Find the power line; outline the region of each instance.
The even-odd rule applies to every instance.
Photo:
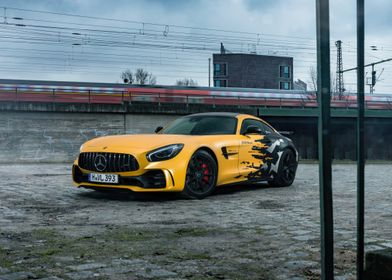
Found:
[[[244,34],[251,35],[259,35],[275,37],[294,38],[296,39],[309,40],[309,39],[314,40],[314,39],[308,37],[304,37],[285,35],[280,35],[264,33],[259,33],[240,31],[236,31],[220,29],[208,28],[194,27],[178,25],[171,25],[156,23],[129,20],[100,17],[83,15],[63,13],[58,12],[42,11],[37,10],[27,9],[12,7],[8,7],[0,6],[0,8],[5,8],[8,10],[14,10],[31,12],[35,13],[39,13],[57,15],[65,16],[70,17],[75,17],[79,18],[100,20],[116,22],[127,23],[156,26],[164,27],[168,26],[183,29],[197,30],[204,31],[210,31],[226,33]]]
[[[294,57],[295,76],[308,75],[303,69],[309,68],[311,64],[316,63],[316,42],[314,38],[263,33],[248,32],[155,23],[62,13],[10,7],[2,7],[7,10],[5,15],[0,17],[0,37],[3,43],[3,47],[8,45],[17,46],[14,50],[3,50],[4,56],[9,54],[18,59],[28,60],[28,65],[34,66],[33,62],[37,63],[38,57],[53,64],[57,62],[61,68],[67,59],[72,62],[70,67],[78,67],[87,71],[90,67],[99,67],[111,71],[107,65],[113,67],[127,64],[146,65],[158,72],[168,68],[173,71],[197,74],[205,73],[207,78],[206,62],[213,52],[218,52],[220,42],[224,42],[228,49],[235,53],[245,53],[255,50],[260,54],[287,56]],[[353,64],[357,49],[349,44],[344,51],[347,65]],[[17,58],[18,52],[23,56],[27,52],[37,54],[27,58]],[[336,52],[332,50],[331,57]],[[314,59],[304,59],[305,56]]]

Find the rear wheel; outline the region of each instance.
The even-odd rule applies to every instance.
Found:
[[[203,150],[197,150],[192,156],[188,164],[186,175],[185,185],[184,189],[182,193],[186,198],[192,198],[201,199],[209,195],[214,191],[216,183],[217,175],[217,164],[213,157],[207,152]]]
[[[293,150],[289,149],[285,149],[282,154],[281,157],[279,164],[278,171],[273,180],[269,181],[269,184],[273,186],[280,187],[290,186],[293,182],[295,178],[297,166],[298,165],[297,161],[296,156]]]

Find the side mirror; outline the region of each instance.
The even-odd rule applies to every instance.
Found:
[[[261,128],[257,126],[253,125],[249,125],[244,133],[244,135],[249,134],[261,134]]]
[[[155,130],[155,133],[157,133],[163,129],[163,127],[162,126],[158,126]]]

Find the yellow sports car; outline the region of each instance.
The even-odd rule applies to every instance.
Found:
[[[158,127],[154,134],[107,136],[93,139],[83,144],[80,149],[80,153],[72,168],[73,180],[76,186],[101,190],[109,188],[116,189],[126,189],[138,192],[180,192],[190,198],[204,198],[213,192],[216,186],[239,183],[267,181],[273,186],[289,186],[294,182],[298,161],[298,153],[292,141],[281,134],[264,121],[251,115],[232,113],[202,113],[181,117],[164,128]]]

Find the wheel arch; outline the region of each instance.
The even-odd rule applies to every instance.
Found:
[[[295,148],[289,145],[288,145],[281,150],[283,150],[288,149],[292,151],[296,156],[297,152]]]
[[[194,152],[200,151],[198,150],[203,150],[209,153],[214,159],[217,165],[218,168],[218,161],[216,156],[214,152],[211,148],[204,146],[200,147]]]
[[[282,151],[282,152],[287,149],[290,149],[296,156],[297,162],[299,158],[299,154],[298,151],[292,141],[285,137],[280,137],[276,139],[280,139],[284,141],[283,142],[282,145],[278,146],[278,150],[276,151]]]
[[[288,145],[282,149],[282,151],[286,149],[290,149],[294,154],[296,157],[297,163],[299,159],[299,153],[297,149],[292,145]]]
[[[268,180],[268,183],[273,186],[281,187],[290,186],[293,182],[295,179],[295,175],[298,164],[298,153],[293,145],[284,145],[280,150],[282,154],[280,156],[279,160],[278,169],[274,172],[273,177]],[[295,162],[295,167],[293,171],[294,173],[293,178],[288,181],[283,177],[284,175],[281,168],[283,168],[284,165],[283,160],[283,156],[286,151],[288,152],[291,151],[296,158],[295,157],[296,164]]]
[[[200,195],[194,194],[191,193],[194,192],[188,189],[187,188],[186,183],[186,179],[185,177],[185,182],[183,192],[182,190],[182,195],[187,198],[195,198],[200,199],[205,197],[211,193],[215,188],[218,176],[218,161],[216,156],[214,152],[211,148],[205,146],[201,146],[194,150],[193,152],[190,160],[192,159],[193,155],[201,151],[208,154],[212,158],[215,163],[216,167],[216,172],[215,181],[211,190],[210,189],[207,193]],[[186,168],[189,168],[189,164],[188,162],[188,167]]]
[[[218,178],[219,170],[219,163],[217,158],[216,155],[212,149],[206,146],[202,146],[197,149],[196,149],[194,153],[195,153],[200,150],[203,150],[210,154],[213,158],[216,164],[217,170],[217,176]]]

